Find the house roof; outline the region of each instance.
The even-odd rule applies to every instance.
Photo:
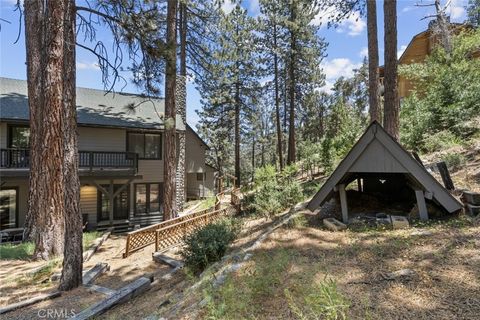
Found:
[[[126,93],[107,93],[102,90],[83,88],[78,87],[76,91],[77,115],[77,121],[80,126],[127,128],[161,130],[165,127],[163,119],[165,108],[163,99],[150,98],[138,95]],[[0,121],[28,122],[29,120],[27,81],[0,77]],[[180,115],[176,114],[176,129],[182,131],[186,129]],[[131,106],[136,106],[132,111]]]
[[[375,121],[371,124],[331,175],[312,199],[307,206],[309,210],[313,211],[333,196],[334,189],[338,184],[345,183],[352,173],[402,173],[407,175],[413,182],[418,187],[431,194],[433,200],[447,211],[452,213],[461,209],[462,205],[417,161],[396,141],[387,133],[379,123]]]

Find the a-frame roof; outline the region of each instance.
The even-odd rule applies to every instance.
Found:
[[[329,199],[333,194],[335,186],[341,183],[351,173],[404,173],[414,180],[416,185],[420,186],[423,190],[432,194],[433,200],[443,207],[447,211],[451,213],[460,210],[462,206],[422,165],[418,162],[396,141],[387,133],[379,123],[375,121],[371,124],[331,175],[312,199],[307,206],[309,210],[313,211]]]

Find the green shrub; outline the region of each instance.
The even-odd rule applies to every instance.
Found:
[[[21,242],[23,243],[15,244],[7,243],[0,245],[0,260],[25,260],[30,259],[34,251],[35,247],[34,243],[30,242]]]
[[[234,219],[226,219],[207,225],[200,229],[185,237],[185,246],[181,253],[187,267],[193,274],[197,274],[204,270],[208,265],[221,259],[225,253],[229,245],[236,237],[240,229],[239,221]]]
[[[324,169],[325,174],[329,174],[332,172],[333,168],[334,157],[333,152],[333,146],[332,141],[330,138],[326,138],[322,140],[321,147],[321,163]]]
[[[461,168],[466,162],[466,159],[464,155],[459,153],[448,153],[442,157],[442,159],[451,170],[457,170]]]
[[[438,132],[434,134],[428,135],[423,139],[424,151],[428,152],[432,152],[439,151],[443,149],[452,147],[460,144],[459,138],[455,136],[452,132],[445,130]]]

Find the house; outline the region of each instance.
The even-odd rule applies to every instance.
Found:
[[[89,229],[101,229],[111,225],[127,229],[135,225],[144,226],[163,221],[163,125],[164,101],[160,99],[150,99],[137,95],[121,93],[106,93],[101,90],[77,88],[77,108],[80,192],[80,205],[82,214]],[[23,227],[27,211],[29,166],[29,113],[26,81],[4,78],[0,78],[0,176],[1,182],[0,201],[0,230]],[[185,134],[185,168],[177,177],[184,177],[183,183],[177,183],[177,191],[181,195],[179,205],[183,205],[183,199],[203,197],[213,195],[215,191],[215,169],[205,163],[205,156],[208,146],[183,119],[179,111],[176,117],[176,132]]]
[[[446,213],[453,213],[459,211],[462,207],[461,203],[456,199],[416,160],[375,121],[371,124],[331,175],[312,199],[307,206],[309,210],[314,211],[334,196],[339,196],[343,222],[348,222],[350,214],[346,189],[349,184],[356,181],[359,193],[388,196],[388,202],[398,200],[405,202],[411,201],[411,206],[417,204],[420,219],[427,220],[428,216],[426,201],[433,203]]]
[[[422,63],[428,55],[430,55],[439,42],[438,35],[434,31],[435,24],[433,20],[430,24],[428,29],[419,33],[413,37],[398,60],[398,65],[407,65],[417,63]],[[398,80],[398,92],[400,100],[409,96],[411,91],[414,89],[414,84],[409,80],[399,75]],[[466,24],[450,23],[452,34],[458,34],[463,31],[472,29],[472,26]],[[379,68],[379,80],[381,84],[383,84],[384,76],[384,65]],[[480,49],[472,54],[472,58],[480,58]]]

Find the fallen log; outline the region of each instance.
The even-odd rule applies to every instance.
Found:
[[[106,263],[98,263],[83,275],[82,285],[88,285],[90,284],[102,274],[110,269],[109,265]]]
[[[113,228],[109,228],[102,236],[102,237],[96,239],[89,249],[83,253],[83,262],[85,262],[89,260],[98,249],[108,238],[113,230]]]
[[[4,314],[11,311],[31,305],[35,304],[39,302],[55,298],[60,296],[62,292],[56,291],[54,292],[40,295],[29,299],[0,308],[0,314]]]
[[[173,268],[181,268],[184,266],[183,262],[172,258],[162,254],[159,252],[155,252],[152,257],[154,261],[168,265]]]
[[[145,277],[141,277],[133,282],[121,288],[114,293],[103,300],[97,303],[75,315],[72,319],[80,320],[89,319],[98,316],[102,314],[114,306],[125,302],[141,294],[149,289],[151,284],[151,280]]]

